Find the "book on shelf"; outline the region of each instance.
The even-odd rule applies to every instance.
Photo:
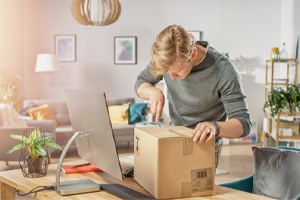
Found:
[[[85,164],[81,165],[64,165],[61,167],[61,171],[62,170],[64,174],[80,173],[93,172],[101,172],[102,170],[94,165],[92,164]]]

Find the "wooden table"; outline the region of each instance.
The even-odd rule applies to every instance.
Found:
[[[37,186],[45,186],[52,185],[55,181],[56,163],[49,166],[47,175],[45,177],[37,178],[25,178],[22,174],[21,170],[17,169],[8,171],[4,171],[0,172],[0,200],[10,199],[8,200],[15,199],[15,189],[19,190],[26,193]],[[119,180],[103,172],[91,172],[89,173],[61,175],[61,181],[72,180],[84,179],[88,178],[98,183],[118,183],[143,193],[149,195],[133,178],[126,178],[123,180]],[[215,191],[216,191],[214,196],[199,197],[187,198],[190,199],[214,199],[223,200],[244,199],[251,200],[270,199],[265,197],[232,189],[216,185]],[[103,191],[99,192],[90,193],[67,196],[61,196],[55,191],[42,191],[34,194],[33,196],[38,199],[81,199],[79,200],[85,199],[89,200],[100,199],[117,199],[116,197]],[[77,164],[83,161],[78,162],[64,163],[65,164]]]

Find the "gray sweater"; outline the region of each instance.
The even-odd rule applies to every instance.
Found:
[[[171,120],[174,125],[179,125],[193,128],[199,123],[205,121],[223,121],[234,118],[240,121],[243,127],[243,137],[249,134],[251,126],[251,118],[244,93],[240,76],[236,68],[228,59],[213,48],[208,45],[208,51],[205,59],[199,65],[194,67],[186,79],[179,79],[171,80],[169,73],[167,73],[155,80],[150,73],[149,66],[141,72],[137,79],[135,86],[135,90],[137,93],[137,90],[142,83],[147,82],[154,85],[164,78],[168,89],[169,112]],[[209,44],[203,43],[204,47]]]

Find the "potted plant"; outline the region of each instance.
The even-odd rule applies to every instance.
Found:
[[[288,86],[286,89],[281,87],[277,87],[272,90],[268,93],[268,97],[266,102],[265,103],[263,109],[265,113],[268,107],[270,108],[271,116],[274,117],[280,112],[288,112],[293,113],[298,109],[299,112],[300,108],[300,96],[299,87],[297,86]]]
[[[50,147],[55,149],[62,150],[62,147],[54,142],[52,136],[48,135],[44,135],[38,127],[33,129],[27,129],[30,131],[27,133],[22,135],[14,134],[10,134],[10,137],[20,141],[20,143],[14,146],[6,152],[10,154],[18,150],[22,150],[19,162],[24,176],[29,177],[40,177],[46,175],[49,162],[49,156],[46,147]]]

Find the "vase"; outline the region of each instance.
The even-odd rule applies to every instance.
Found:
[[[41,156],[37,158],[33,158],[26,153],[26,151],[22,151],[20,155],[20,157],[19,164],[22,171],[23,176],[25,177],[29,177],[33,178],[42,177],[46,175],[47,173],[48,167],[50,160],[49,156]]]

